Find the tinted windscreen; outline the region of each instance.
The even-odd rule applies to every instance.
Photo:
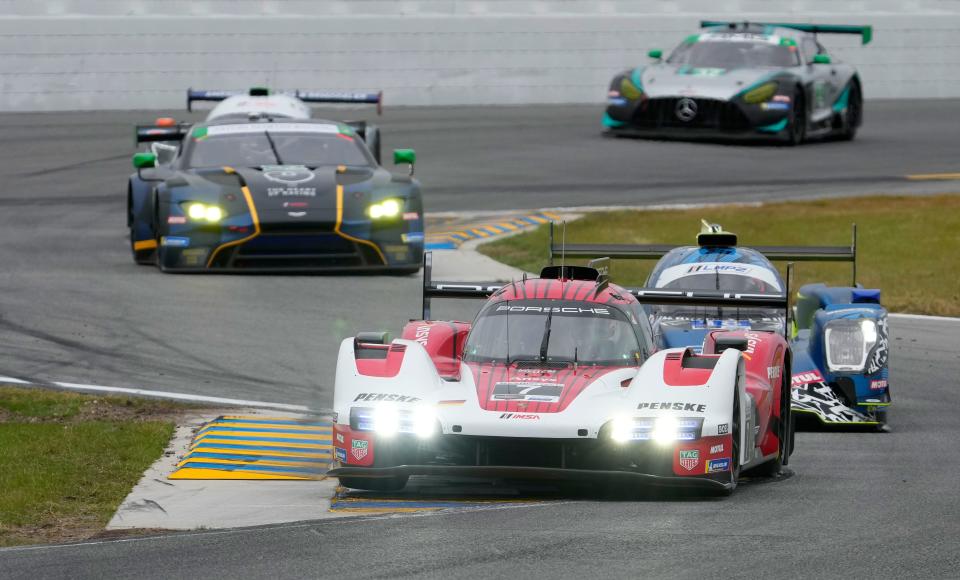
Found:
[[[292,132],[281,129],[281,124],[274,128],[263,123],[255,131],[207,135],[192,139],[187,161],[188,167],[251,166],[274,165],[304,165],[309,166],[332,165],[367,166],[372,163],[361,143],[355,137],[334,132]],[[222,127],[210,127],[210,133]]]
[[[760,279],[747,276],[728,274],[695,274],[676,279],[660,287],[667,289],[706,290],[721,290],[742,293],[762,294],[767,293],[779,294],[779,289]]]
[[[641,351],[634,328],[618,309],[600,304],[581,302],[522,300],[490,305],[482,311],[467,340],[464,357],[465,361],[513,363],[518,361],[575,362],[582,364],[622,365],[626,366],[639,364]]]
[[[723,40],[725,41],[704,41],[682,44],[672,53],[667,62],[676,65],[686,65],[699,68],[718,68],[722,69],[768,67],[789,67],[799,65],[799,60],[795,46],[775,44],[768,42]]]

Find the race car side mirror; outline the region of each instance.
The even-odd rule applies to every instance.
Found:
[[[409,164],[409,173],[412,177],[414,173],[414,168],[416,160],[416,154],[414,149],[394,149],[394,165]]]
[[[152,168],[156,166],[157,156],[151,152],[138,152],[133,156],[132,161],[134,168],[139,169]]]
[[[652,49],[648,51],[648,56],[653,59],[659,60],[662,58],[663,52],[661,49]]]
[[[813,58],[813,64],[831,64],[831,59],[829,55],[825,54],[816,54]]]

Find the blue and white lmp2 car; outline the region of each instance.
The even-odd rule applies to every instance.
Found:
[[[880,290],[863,288],[856,284],[856,230],[850,247],[738,247],[736,235],[704,222],[706,227],[698,237],[696,246],[596,244],[554,244],[551,229],[551,256],[565,255],[566,259],[604,257],[616,259],[659,259],[646,282],[645,287],[679,291],[716,290],[750,294],[789,294],[790,288],[771,261],[845,261],[854,263],[854,287],[833,287],[822,284],[808,284],[800,288],[791,320],[784,319],[782,312],[768,309],[696,308],[669,306],[652,307],[648,310],[657,340],[666,348],[701,345],[709,332],[717,330],[772,331],[782,332],[789,336],[792,352],[792,407],[794,412],[812,415],[825,425],[886,427],[886,411],[891,402],[888,368],[889,346],[887,312],[880,303]]]

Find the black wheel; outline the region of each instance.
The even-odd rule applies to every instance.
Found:
[[[794,91],[792,108],[788,123],[787,143],[792,146],[801,145],[806,139],[807,120],[805,100],[803,91],[799,88]]]
[[[734,403],[731,421],[732,451],[731,455],[730,482],[731,486],[726,493],[732,493],[737,486],[741,469],[740,462],[741,453],[740,448],[740,408],[739,383],[737,389],[734,395]]]
[[[150,265],[154,264],[156,251],[155,249],[137,249],[135,237],[136,233],[136,217],[133,212],[132,193],[128,185],[128,202],[127,223],[129,234],[129,240],[131,252],[135,263],[139,265]]]
[[[408,480],[408,476],[395,476],[397,477],[379,478],[351,477],[339,477],[340,484],[346,487],[357,489],[373,491],[398,491],[404,488]]]
[[[792,448],[792,443],[795,431],[793,427],[790,397],[790,380],[792,376],[789,363],[785,361],[781,368],[779,384],[780,393],[779,420],[777,432],[778,442],[778,452],[775,458],[751,470],[752,474],[763,477],[772,477],[778,475],[787,461]]]
[[[844,140],[853,140],[862,121],[862,96],[858,82],[852,82],[849,88],[850,91],[847,106],[842,121],[842,128],[838,138]]]

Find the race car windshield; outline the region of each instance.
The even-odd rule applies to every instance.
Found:
[[[582,365],[635,366],[640,363],[641,353],[639,342],[633,326],[622,312],[610,306],[586,302],[562,301],[522,300],[492,304],[482,311],[467,340],[464,351],[464,360],[470,362],[494,362],[510,364],[523,361],[575,363]]]
[[[232,166],[251,167],[267,165],[291,165],[320,166],[326,165],[369,166],[371,162],[361,144],[353,137],[336,133],[300,133],[264,131],[255,133],[230,134],[194,139],[188,152],[188,168]]]
[[[764,41],[744,41],[716,40],[681,44],[670,56],[666,62],[676,65],[684,65],[697,68],[731,69],[738,68],[773,67],[791,67],[800,65],[798,53],[795,46],[775,44]]]

